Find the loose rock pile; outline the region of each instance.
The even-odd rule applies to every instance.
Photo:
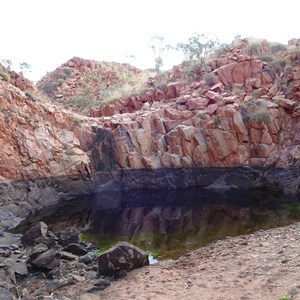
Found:
[[[56,233],[51,232],[48,227],[44,222],[38,222],[33,226],[23,235],[4,232],[0,234],[0,299],[41,299],[65,299],[94,299],[90,295],[104,289],[111,284],[110,281],[118,277],[126,275],[127,271],[149,264],[148,255],[136,247],[125,242],[121,242],[98,257],[94,250],[99,249],[89,243],[79,243],[79,233],[76,228],[70,227]]]

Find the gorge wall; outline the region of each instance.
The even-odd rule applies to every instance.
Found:
[[[287,57],[291,63],[290,74],[284,78],[292,88],[289,99],[278,83],[278,74],[270,72],[266,63],[236,51],[222,59],[210,64],[210,71],[214,76],[214,82],[209,85],[202,81],[187,84],[182,82],[177,67],[169,75],[172,80],[162,88],[153,88],[143,95],[123,99],[113,104],[109,104],[91,112],[91,117],[81,116],[44,101],[34,86],[24,80],[0,81],[0,191],[1,203],[9,205],[13,202],[23,207],[50,204],[60,200],[94,193],[103,189],[158,188],[188,187],[198,185],[218,189],[265,187],[275,188],[290,193],[299,193],[300,141],[300,105],[297,97],[300,77],[299,55]],[[233,88],[240,88],[240,93],[234,92]]]

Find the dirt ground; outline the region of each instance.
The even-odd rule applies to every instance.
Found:
[[[300,223],[284,227],[263,231],[259,231],[253,234],[225,239],[214,243],[206,247],[198,249],[174,261],[164,261],[157,264],[132,271],[124,278],[114,281],[109,287],[90,298],[86,295],[82,299],[105,299],[116,300],[126,299],[151,300],[174,299],[186,300],[191,299],[202,299],[227,300],[232,299],[247,300],[258,299],[262,300],[285,299],[300,299]]]

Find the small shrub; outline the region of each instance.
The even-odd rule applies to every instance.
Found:
[[[70,67],[65,67],[64,66],[63,71],[65,74],[65,75],[70,76],[72,75],[72,68]]]
[[[61,78],[57,80],[57,82],[58,86],[62,85],[63,82],[64,84],[65,80]]]
[[[276,72],[280,72],[283,71],[284,67],[284,62],[282,58],[277,58],[275,59],[270,63],[273,68]]]
[[[59,84],[56,80],[53,80],[46,82],[43,88],[43,89],[46,93],[46,94],[51,96],[59,85]]]
[[[251,94],[254,98],[257,98],[260,94],[261,90],[260,92],[260,89],[255,89],[257,90],[253,90]]]
[[[298,54],[300,53],[300,47],[297,47],[297,48],[287,51],[284,56],[285,57],[289,55]]]
[[[74,118],[74,124],[78,126],[79,125],[81,124],[81,120],[79,118],[75,117]]]
[[[10,81],[10,77],[7,73],[3,72],[0,72],[0,76],[2,79],[3,80],[6,82],[9,82]]]
[[[36,101],[36,97],[29,92],[25,92],[25,96],[29,99],[35,102]]]
[[[272,62],[274,59],[274,57],[270,55],[260,55],[262,56],[258,56],[258,60],[259,59],[265,62]]]
[[[245,122],[249,120],[253,120],[257,122],[263,122],[268,125],[271,121],[271,116],[266,104],[265,100],[261,99],[258,99],[258,100],[245,103],[242,104],[244,105],[240,105],[240,108],[243,120]]]
[[[206,89],[199,88],[198,89],[193,91],[192,95],[195,97],[199,97],[205,90]]]
[[[284,68],[284,74],[286,75],[290,73],[292,69],[292,66],[290,65],[286,65]]]
[[[205,112],[199,111],[196,115],[198,118],[203,119],[207,119],[207,113]]]
[[[76,152],[72,149],[67,149],[65,152],[65,154],[70,156],[75,155],[76,155]]]
[[[282,43],[274,42],[275,43],[271,43],[270,46],[270,50],[272,54],[275,54],[280,51],[284,51],[285,49],[285,47]]]
[[[261,43],[258,43],[255,42],[251,43],[248,47],[249,54],[252,56],[253,55],[259,55],[261,48]]]
[[[203,76],[203,80],[208,84],[206,85],[213,86],[216,82],[216,75],[213,73],[208,73]]]
[[[233,87],[232,89],[232,93],[238,96],[240,96],[244,94],[245,93],[244,90],[239,87]]]
[[[217,127],[221,124],[221,120],[220,116],[216,115],[213,116],[213,120],[215,127]]]

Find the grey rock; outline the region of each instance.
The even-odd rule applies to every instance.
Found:
[[[60,278],[62,274],[61,274],[62,272],[60,271],[62,271],[60,267],[57,267],[53,269],[47,273],[47,278],[52,279]]]
[[[83,263],[88,264],[92,262],[95,258],[96,257],[95,254],[89,253],[88,254],[81,256],[78,261]]]
[[[26,263],[23,261],[17,261],[13,263],[12,264],[12,268],[16,275],[17,274],[21,276],[26,276],[28,275],[28,271]]]
[[[53,249],[48,249],[48,250],[42,253],[34,259],[31,262],[31,263],[34,267],[47,269],[50,270],[54,269],[54,268],[59,266],[61,262],[61,257],[60,253]]]
[[[60,244],[65,247],[66,246],[72,243],[79,243],[79,234],[78,230],[74,227],[69,227],[64,230],[59,232],[58,236]]]
[[[38,244],[42,243],[46,245],[50,248],[58,248],[58,245],[55,238],[47,236],[41,236],[35,239],[35,244]]]
[[[13,294],[8,291],[8,290],[2,287],[0,287],[0,300],[14,300],[16,299]]]
[[[149,265],[149,261],[148,254],[142,250],[135,246],[129,243],[125,242],[119,242],[111,248],[100,255],[98,259],[98,263],[99,271],[101,275],[110,276],[120,277],[123,271],[128,271],[147,265]]]
[[[88,266],[84,263],[77,261],[75,263],[76,268],[79,269],[86,269],[87,267]]]
[[[42,243],[40,244],[39,244],[33,247],[29,255],[30,259],[30,260],[34,260],[37,257],[44,252],[48,250],[48,246]]]
[[[94,286],[98,287],[101,291],[102,288],[102,290],[104,289],[110,285],[111,285],[111,282],[108,280],[100,278],[100,279],[97,280],[94,284]]]
[[[76,243],[73,243],[69,244],[66,248],[65,246],[64,251],[69,252],[76,255],[81,256],[87,254],[87,250],[81,245]]]
[[[0,287],[3,288],[7,289],[7,285],[4,281],[0,280]]]
[[[48,227],[44,222],[38,222],[32,227],[23,235],[21,239],[22,243],[26,246],[30,246],[35,244],[36,242],[35,240],[40,237],[47,237]]]
[[[78,256],[69,252],[63,251],[60,252],[61,256],[61,259],[68,260],[68,261],[77,260],[78,258]]]
[[[16,283],[16,278],[15,273],[11,265],[11,262],[8,261],[4,268],[0,268],[0,281],[2,281],[6,283],[6,284],[10,284],[15,285]]]
[[[66,286],[70,285],[75,284],[75,280],[72,278],[66,278],[64,279],[54,280],[47,283],[45,288],[49,293],[53,292],[58,289],[64,286]]]

